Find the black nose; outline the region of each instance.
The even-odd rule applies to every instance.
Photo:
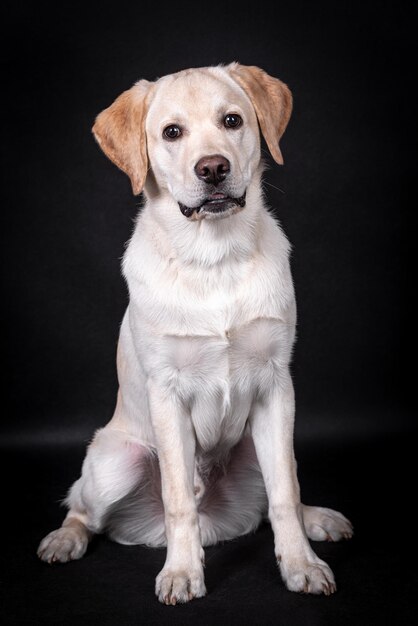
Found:
[[[211,155],[209,156],[205,156],[200,159],[195,166],[195,172],[198,178],[209,184],[216,185],[225,179],[230,171],[230,162],[224,157],[220,155]]]

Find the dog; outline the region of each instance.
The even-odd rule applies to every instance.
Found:
[[[109,423],[95,433],[83,463],[81,477],[72,485],[65,502],[69,511],[61,527],[47,535],[40,543],[37,555],[48,564],[82,558],[94,533],[105,533],[116,542],[167,548],[165,565],[156,579],[156,596],[165,605],[183,603],[205,595],[203,547],[250,533],[268,516],[274,534],[275,554],[284,584],[292,591],[330,595],[337,589],[330,567],[315,554],[308,540],[338,540],[352,537],[352,525],[340,512],[301,504],[293,442],[295,404],[289,365],[295,336],[296,306],[289,261],[289,242],[263,200],[260,131],[275,162],[284,163],[278,143],[291,116],[292,96],[287,86],[258,67],[235,64],[189,69],[151,81],[141,80],[97,116],[92,132],[105,154],[130,177],[134,194],[144,193],[145,201],[123,259],[123,272],[129,288],[129,304],[121,326],[117,354],[119,388],[115,412]]]

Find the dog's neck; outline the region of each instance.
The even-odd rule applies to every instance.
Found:
[[[159,193],[158,198],[153,197],[152,202],[146,201],[140,220],[141,226],[152,235],[155,245],[159,247],[164,257],[174,258],[181,264],[187,266],[195,265],[201,268],[208,268],[219,267],[225,260],[238,262],[250,259],[258,250],[259,225],[263,207],[263,201],[260,180],[256,180],[248,187],[245,207],[237,213],[228,217],[216,219],[188,220],[181,212],[177,203],[168,192]],[[142,233],[147,237],[147,232]]]

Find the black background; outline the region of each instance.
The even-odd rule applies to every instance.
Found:
[[[3,95],[2,190],[5,374],[7,409],[2,413],[2,459],[13,534],[2,584],[8,598],[9,623],[195,623],[313,623],[408,623],[412,583],[402,559],[408,519],[402,509],[408,489],[409,448],[414,420],[409,391],[413,383],[408,355],[411,333],[405,305],[413,280],[408,252],[413,229],[414,117],[412,99],[415,22],[408,2],[295,2],[270,4],[196,3],[166,5],[148,1],[76,5],[65,1],[56,8],[33,2],[4,3],[2,70]],[[153,579],[164,561],[161,551],[119,547],[101,538],[83,561],[53,570],[36,561],[34,553],[38,540],[63,518],[56,503],[78,474],[87,440],[111,417],[117,388],[115,354],[119,326],[128,299],[119,264],[139,206],[127,178],[103,157],[89,130],[97,114],[139,78],[152,79],[188,67],[234,61],[260,67],[289,84],[294,96],[294,112],[281,144],[286,164],[280,169],[266,153],[265,191],[269,206],[273,208],[292,244],[292,267],[298,303],[298,337],[293,364],[297,404],[296,446],[304,501],[340,508],[355,520],[356,538],[343,546],[317,545],[318,553],[333,564],[341,590],[332,599],[304,598],[286,593],[274,568],[271,533],[266,525],[255,535],[207,552],[208,597],[185,608],[160,608],[152,595]]]

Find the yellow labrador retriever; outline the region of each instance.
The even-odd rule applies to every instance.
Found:
[[[267,514],[274,532],[276,557],[283,580],[290,590],[329,595],[336,590],[333,572],[313,551],[308,540],[337,540],[352,536],[351,524],[340,512],[301,504],[293,446],[294,396],[289,366],[295,333],[296,308],[289,262],[289,244],[277,222],[265,206],[262,193],[259,126],[276,163],[283,163],[278,143],[291,114],[292,98],[288,87],[259,68],[235,64],[187,70],[152,81],[140,80],[98,116],[92,132],[106,155],[130,177],[135,195],[144,190],[145,202],[123,260],[123,271],[129,287],[130,302],[122,323],[117,358],[120,388],[114,415],[108,425],[96,433],[85,458],[80,479],[71,487],[66,502],[69,510],[62,526],[45,537],[38,548],[40,558],[49,563],[81,558],[93,533],[106,533],[118,543],[168,547],[165,564],[156,581],[156,594],[161,602],[174,605],[205,595],[203,547],[253,531]]]

